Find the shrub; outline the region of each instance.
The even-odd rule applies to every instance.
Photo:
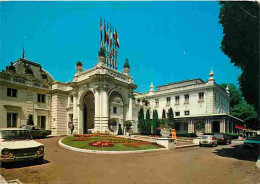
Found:
[[[123,135],[123,133],[122,129],[121,124],[119,124],[118,131],[118,135]]]
[[[224,133],[227,135],[231,137],[231,139],[238,139],[238,134],[232,133]]]
[[[196,133],[184,133],[180,132],[179,134],[177,131],[176,136],[179,137],[177,136],[182,137],[197,137]]]
[[[33,116],[34,115],[30,114],[28,116],[27,125],[34,125]]]

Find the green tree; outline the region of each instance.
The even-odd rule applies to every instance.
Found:
[[[257,118],[257,113],[255,111],[253,106],[249,104],[244,100],[243,100],[235,106],[232,110],[231,114],[234,116],[239,118],[245,121],[245,122],[249,122],[253,119]]]
[[[163,108],[162,115],[162,119],[165,119],[166,117],[166,113],[164,109]]]
[[[153,126],[153,135],[160,135],[160,130],[157,129],[159,126],[158,114],[157,110],[154,110],[153,113],[153,118],[152,122]]]
[[[138,114],[139,129],[141,135],[144,135],[145,133],[145,126],[144,113],[144,109],[141,107]]]
[[[229,86],[230,90],[229,89],[230,95],[230,104],[229,108],[230,114],[240,119],[244,120],[248,127],[253,128],[254,128],[258,127],[257,120],[256,122],[257,114],[253,106],[247,103],[244,99],[240,90],[233,84],[221,84],[220,86],[224,89],[225,89],[227,85]]]
[[[259,49],[259,14],[260,6],[257,1],[253,2],[235,2],[221,1],[220,4],[221,5],[219,17],[219,21],[222,25],[223,29],[223,38],[221,44],[221,50],[230,58],[230,62],[241,69],[242,73],[239,77],[240,88],[245,99],[248,103],[254,106],[259,116]]]
[[[172,126],[174,129],[174,115],[173,110],[170,106],[170,109],[168,111],[168,116],[169,114],[168,120],[169,122]]]
[[[34,125],[33,116],[34,115],[30,114],[29,113],[27,121],[27,125]]]
[[[150,113],[149,109],[147,109],[146,114],[146,122],[145,120],[146,126],[145,124],[146,133],[147,135],[151,135],[151,124]]]
[[[220,84],[221,87],[225,90],[227,86],[229,86],[230,98],[230,109],[231,111],[234,107],[236,105],[240,102],[241,102],[243,98],[242,95],[241,91],[233,84]]]

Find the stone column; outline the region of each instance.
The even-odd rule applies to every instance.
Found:
[[[132,104],[132,95],[130,95],[129,98],[128,111],[128,115],[127,120],[132,120],[133,119],[132,114],[132,109],[133,111],[132,107],[133,109]]]
[[[100,94],[102,102],[100,105],[101,109],[102,116],[101,114],[100,121],[100,126],[101,130],[99,130],[103,133],[106,133],[109,129],[108,127],[109,109],[108,96],[106,88],[105,88],[101,90],[101,96]]]
[[[191,118],[188,122],[188,133],[194,133],[194,125],[192,120]]]
[[[205,124],[205,133],[208,133],[208,119],[206,117]]]
[[[226,132],[230,132],[230,130],[229,125],[230,127],[229,123],[229,119],[227,119],[226,122]]]
[[[94,125],[94,132],[96,133],[100,133],[101,129],[100,124],[100,94],[99,89],[97,86],[94,90],[95,104],[95,110]]]
[[[74,133],[81,133],[80,129],[82,129],[82,127],[80,127],[78,120],[79,116],[78,118],[78,96],[77,92],[74,92],[73,97],[73,119],[74,129]]]
[[[211,119],[208,119],[208,130],[209,132],[207,133],[212,133],[212,123]]]

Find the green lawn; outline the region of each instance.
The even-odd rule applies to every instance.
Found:
[[[82,138],[84,137],[78,137],[70,136],[68,137],[63,139],[62,142],[62,143],[72,147],[91,150],[111,151],[129,151],[140,150],[153,149],[157,149],[161,148],[161,147],[155,144],[142,145],[139,147],[130,147],[123,144],[125,143],[112,143],[115,145],[112,147],[93,147],[88,144],[95,141],[129,141],[135,143],[142,142],[144,141],[138,141],[131,139],[121,138],[113,137],[115,136],[103,137],[97,136],[87,137],[88,140],[84,141],[73,141],[73,139]]]

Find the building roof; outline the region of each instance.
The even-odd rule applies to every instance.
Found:
[[[199,83],[204,83],[204,81],[202,79],[198,78],[196,79],[192,79],[186,80],[175,82],[169,83],[165,85],[157,86],[157,88],[163,87],[166,86],[170,86],[183,83],[183,84],[189,82],[193,81]]]
[[[41,82],[42,82],[44,78],[47,78],[48,83],[50,84],[54,82],[55,81],[53,77],[46,71],[45,71],[39,63],[36,63],[32,61],[27,60],[23,58],[19,58],[18,60],[13,63],[11,61],[11,65],[6,67],[6,70],[4,70],[0,73],[9,74],[11,74],[15,76],[16,77],[27,79],[28,78]],[[28,75],[29,72],[32,75]]]

